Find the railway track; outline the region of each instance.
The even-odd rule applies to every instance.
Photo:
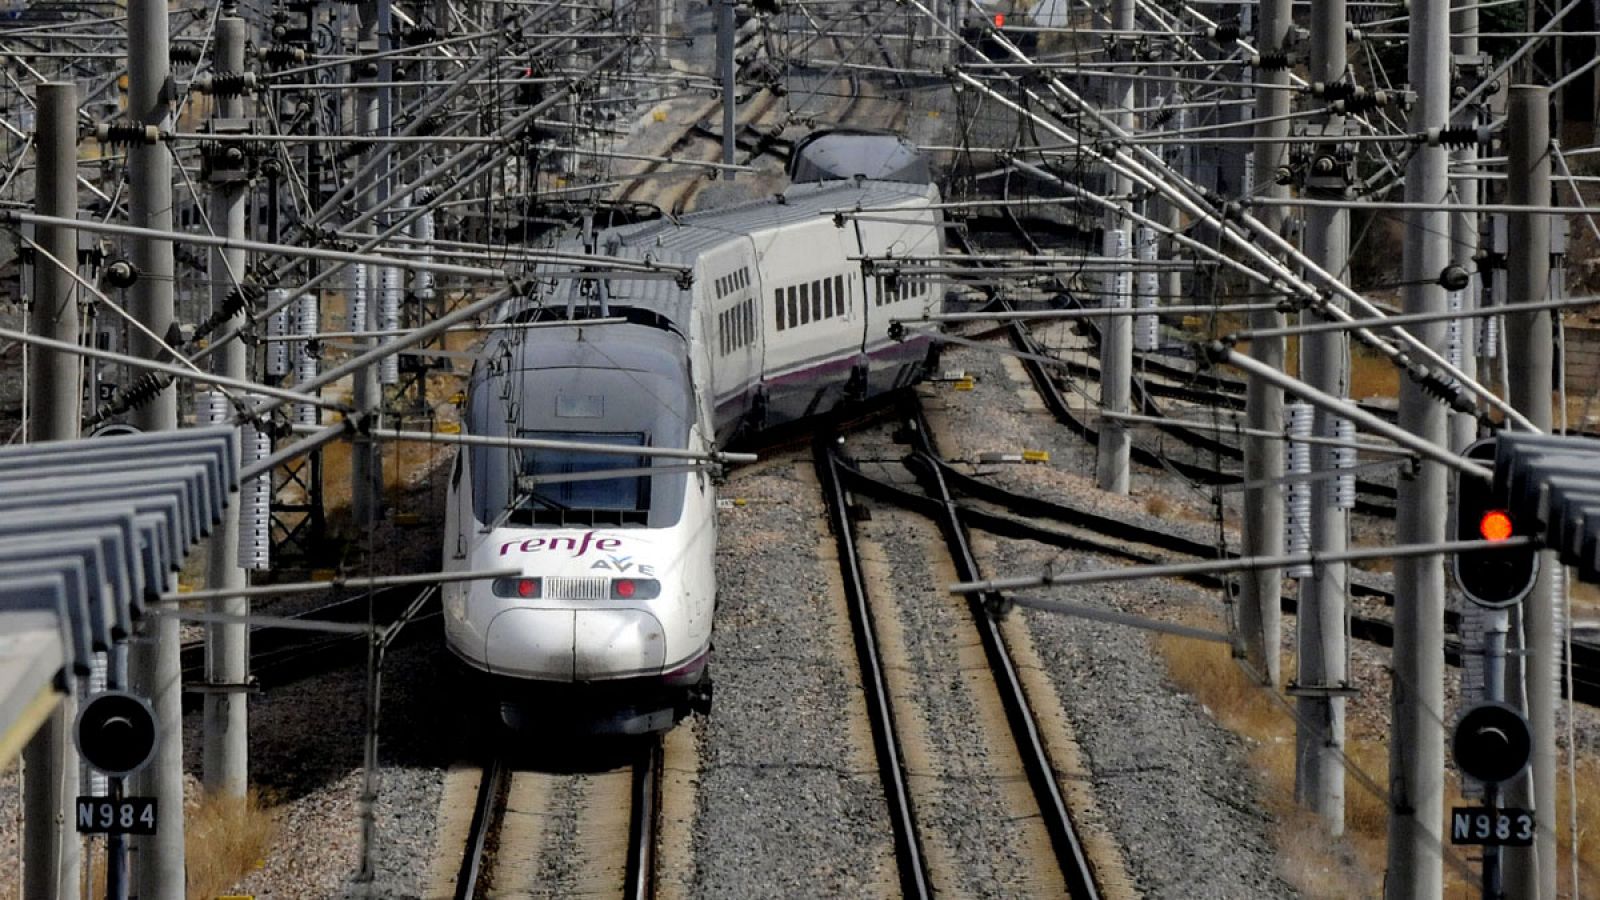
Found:
[[[527,766],[502,751],[482,767],[452,895],[457,900],[503,897],[575,895],[643,900],[653,895],[662,741],[650,737],[620,751],[625,758],[609,768],[603,768],[616,748],[599,750],[599,765],[589,758],[579,761],[584,771],[552,770]]]
[[[1132,400],[1137,412],[1161,418],[1169,417],[1156,398],[1161,397],[1242,410],[1241,382],[1171,364],[1150,353],[1138,356],[1140,373],[1134,378]],[[1058,421],[1089,444],[1098,442],[1098,431],[1074,409],[1063,387],[1062,374],[1088,381],[1098,381],[1098,368],[1085,362],[1068,360],[1065,367],[1046,366],[1038,357],[1055,357],[1039,340],[1025,322],[1013,320],[1002,329],[1020,355],[1019,359],[1045,406]],[[1213,459],[1209,465],[1178,459],[1136,443],[1129,450],[1133,462],[1172,473],[1197,484],[1215,485],[1240,483],[1243,475],[1223,469],[1222,462],[1242,464],[1243,449],[1174,421],[1157,426],[1162,433]],[[1356,512],[1392,519],[1395,487],[1357,478]],[[1075,324],[1086,331],[1091,348],[1098,343],[1098,328],[1087,318]],[[976,247],[958,232],[954,232],[958,244],[966,253],[976,253]],[[996,299],[990,306],[1009,312],[1009,303]],[[1037,243],[1029,243],[1032,252],[1039,252]]]
[[[871,477],[857,468],[836,460],[833,473],[845,489],[938,521],[953,506],[967,526],[1009,539],[1030,541],[1066,550],[1092,553],[1141,565],[1237,556],[1214,545],[1064,503],[1011,492],[960,471],[936,454],[926,440],[904,462],[925,490],[912,490],[901,484]],[[1600,708],[1600,644],[1580,639],[1573,639],[1573,700]],[[1393,620],[1352,613],[1349,624],[1351,637],[1385,647],[1394,646]],[[1393,608],[1393,592],[1353,579],[1350,592]],[[1211,574],[1191,574],[1180,579],[1209,589],[1228,589],[1228,577]],[[919,406],[903,410],[910,434],[927,434]],[[1444,654],[1451,665],[1460,666],[1460,640],[1447,636]],[[1292,614],[1298,611],[1298,600],[1286,594],[1279,599],[1282,611]],[[1459,613],[1446,611],[1446,629],[1459,634]],[[953,497],[959,494],[980,502],[960,502]]]
[[[938,752],[926,745],[927,734],[896,719],[896,705],[916,707],[917,699],[894,691],[890,672],[914,666],[910,659],[897,659],[885,650],[877,634],[887,619],[897,619],[892,600],[875,594],[866,575],[832,434],[822,433],[815,446],[815,461],[837,546],[880,771],[889,807],[903,895],[925,897],[955,889],[941,880],[955,877],[929,861],[923,831],[927,813],[919,808],[936,802],[916,784],[927,779]],[[976,641],[957,638],[964,646],[979,646],[992,676],[992,692],[1000,709],[994,713],[1011,740],[1008,747],[995,746],[978,756],[986,767],[1006,771],[1006,777],[1027,785],[1033,806],[1011,814],[1038,823],[1061,884],[1049,890],[1075,898],[1099,898],[1096,879],[1063,794],[1033,707],[998,621],[988,603],[977,599],[965,604]],[[939,525],[939,536],[955,572],[962,578],[976,577],[977,570],[960,511],[952,501]],[[911,626],[896,622],[887,626],[899,634]],[[918,759],[922,768],[911,772],[906,759]],[[975,696],[988,694],[989,686],[974,689]],[[911,711],[909,717],[920,722],[921,714]]]

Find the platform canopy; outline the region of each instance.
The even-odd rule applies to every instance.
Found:
[[[76,677],[88,675],[93,655],[127,639],[149,603],[175,588],[174,580],[188,550],[220,523],[240,480],[239,431],[231,425],[148,434],[131,434],[0,448],[0,766],[9,764],[74,683]]]

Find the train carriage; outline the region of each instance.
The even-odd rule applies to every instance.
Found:
[[[666,729],[692,707],[708,702],[716,529],[714,487],[707,473],[627,449],[670,448],[706,453],[738,435],[797,420],[910,383],[926,369],[928,341],[891,339],[888,320],[939,308],[943,296],[935,280],[879,273],[866,258],[933,256],[943,248],[938,188],[927,181],[872,178],[891,169],[903,178],[908,144],[888,135],[848,134],[823,143],[878,166],[841,174],[797,165],[814,178],[762,202],[599,232],[593,246],[604,254],[690,267],[690,281],[614,278],[550,279],[500,313],[503,323],[530,325],[496,332],[472,378],[465,425],[473,435],[507,438],[507,446],[475,446],[455,461],[448,493],[445,567],[481,571],[517,567],[521,576],[449,585],[443,595],[449,649],[514,712],[534,699],[543,719],[564,708],[590,730],[634,733]],[[557,249],[583,251],[578,241]]]

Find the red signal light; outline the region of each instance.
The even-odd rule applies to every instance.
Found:
[[[517,584],[517,592],[520,597],[527,598],[538,597],[538,582],[532,579],[520,579]]]
[[[1514,527],[1512,519],[1506,511],[1497,509],[1491,509],[1483,513],[1479,523],[1479,532],[1484,539],[1491,541],[1503,541],[1512,537],[1514,533]]]
[[[633,597],[636,592],[636,585],[632,580],[620,579],[614,582],[614,590],[619,597],[623,599],[628,599]]]
[[[993,20],[995,28],[1003,28],[1005,24],[1005,13],[996,13]]]

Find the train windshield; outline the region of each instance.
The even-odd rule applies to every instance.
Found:
[[[648,457],[577,450],[528,450],[523,451],[515,507],[510,519],[526,524],[644,524],[648,513],[650,478],[637,471],[615,477],[593,477],[592,473],[645,469],[649,464]],[[647,444],[644,433],[616,433],[523,431],[517,436],[524,438],[641,448]]]

